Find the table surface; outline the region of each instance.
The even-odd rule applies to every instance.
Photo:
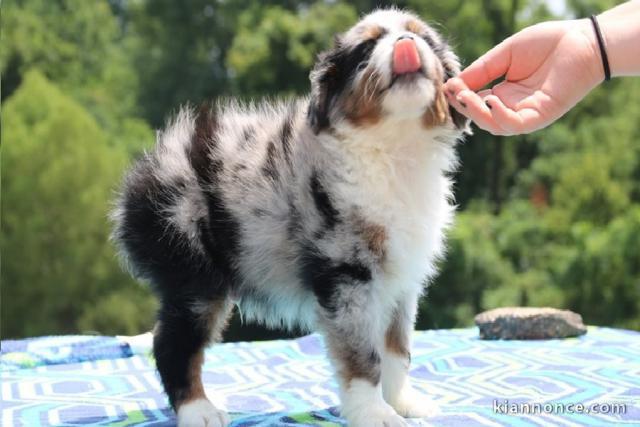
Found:
[[[640,425],[640,332],[589,326],[588,334],[578,338],[537,341],[480,341],[476,328],[416,332],[413,338],[411,375],[416,388],[429,395],[442,408],[439,416],[425,420],[410,420],[409,425],[478,426],[532,426],[536,425],[579,426]],[[95,425],[124,426],[132,425],[169,426],[176,423],[162,390],[150,352],[151,335],[133,337],[61,336],[2,341],[1,370],[2,426]],[[336,386],[320,335],[310,335],[298,339],[220,344],[207,349],[203,377],[207,394],[216,405],[230,412],[233,426],[329,426],[346,425],[339,415]],[[585,408],[579,413],[580,408],[569,404],[582,404]]]

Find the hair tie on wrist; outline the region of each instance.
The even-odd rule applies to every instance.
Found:
[[[605,77],[605,81],[609,81],[611,79],[611,75],[609,63],[604,41],[600,27],[595,15],[591,15],[590,19],[593,25],[600,51],[603,64],[604,71]]]

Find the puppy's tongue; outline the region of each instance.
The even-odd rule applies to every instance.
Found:
[[[419,70],[421,66],[420,57],[415,43],[412,39],[404,38],[395,43],[393,55],[393,73],[398,75],[415,72]]]

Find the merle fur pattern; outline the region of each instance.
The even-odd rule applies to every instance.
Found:
[[[455,165],[454,143],[468,124],[449,109],[438,112],[444,119],[435,125],[423,117],[434,111],[442,82],[459,71],[457,61],[449,48],[433,30],[410,13],[390,10],[375,12],[338,39],[333,50],[321,55],[311,75],[312,96],[294,100],[246,105],[226,101],[196,108],[184,107],[159,135],[156,147],[137,162],[126,176],[113,216],[115,224],[114,238],[134,276],[149,282],[161,301],[154,341],[154,353],[162,382],[181,425],[193,424],[193,413],[225,425],[226,419],[205,401],[199,377],[203,348],[220,335],[230,311],[237,306],[245,320],[261,322],[269,326],[322,331],[338,375],[344,414],[353,425],[403,425],[396,414],[411,417],[405,383],[409,354],[409,338],[423,281],[434,274],[434,263],[443,250],[442,235],[452,216],[449,173]],[[418,86],[410,81],[395,84],[388,63],[394,37],[409,30],[422,29],[424,34],[414,34],[425,65]],[[404,113],[395,98],[424,89],[425,94],[414,115]],[[362,419],[362,400],[380,410]],[[346,105],[364,106],[360,116],[344,110]],[[205,406],[187,404],[202,400]]]

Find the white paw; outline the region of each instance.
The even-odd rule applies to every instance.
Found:
[[[177,417],[177,423],[178,427],[225,427],[231,422],[226,412],[218,409],[207,399],[197,399],[181,405],[178,410]]]
[[[406,427],[407,425],[406,420],[396,413],[392,407],[387,404],[377,404],[374,406],[370,406],[357,411],[352,411],[347,414],[342,415],[347,419],[349,427]]]
[[[417,418],[432,417],[438,415],[440,411],[437,405],[430,399],[426,396],[421,394],[411,387],[408,386],[403,388],[395,402],[390,403],[397,412],[397,413],[407,418]]]

